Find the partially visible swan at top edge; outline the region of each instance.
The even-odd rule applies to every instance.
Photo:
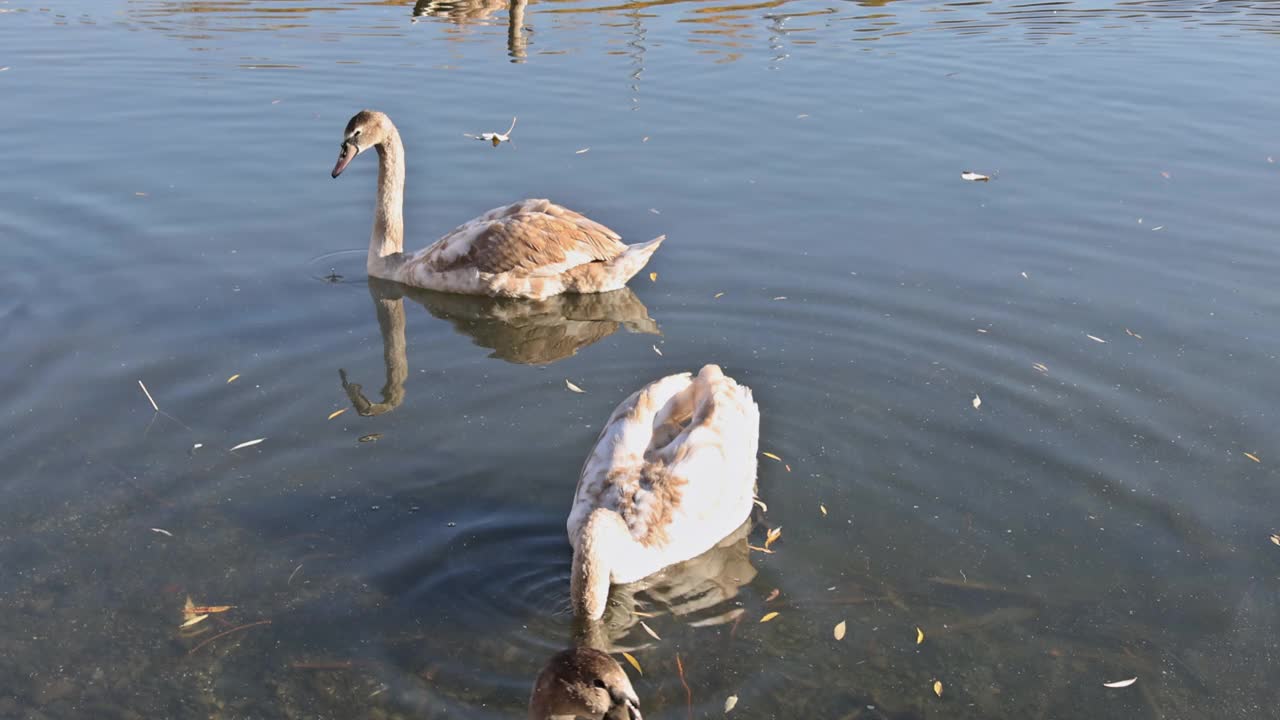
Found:
[[[573,211],[543,199],[529,199],[492,210],[454,229],[425,249],[406,255],[403,243],[404,148],[397,129],[385,113],[365,109],[353,116],[346,127],[340,155],[331,174],[336,179],[356,156],[373,147],[379,155],[377,197],[367,262],[369,275],[427,289],[464,294],[540,299],[563,293],[595,293],[620,289],[644,267],[665,236],[641,244],[625,245],[616,232]]]

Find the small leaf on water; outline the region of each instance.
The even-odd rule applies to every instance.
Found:
[[[1259,457],[1249,452],[1245,452],[1244,455],[1255,462],[1260,463],[1261,461]]]
[[[590,147],[585,147],[575,151],[575,154],[581,155],[587,153],[590,149]]]
[[[943,692],[943,685],[941,681],[935,680],[932,687],[935,694],[939,697],[941,697]]]
[[[1123,680],[1112,682],[1103,683],[1104,687],[1113,688],[1122,688],[1127,687],[1135,683],[1137,679],[1137,676]]]
[[[962,172],[961,177],[964,180],[974,182],[987,182],[991,179],[989,176],[968,170]]]
[[[634,656],[626,652],[622,652],[622,654],[627,661],[635,668],[637,672],[643,675],[643,671],[639,663]]]
[[[663,356],[663,354],[661,350],[655,345],[653,345],[652,348],[656,354],[660,355],[658,356]]]
[[[819,508],[820,508],[821,513],[824,517],[828,515],[828,511],[825,505],[820,504]]]
[[[731,695],[725,700],[724,707],[724,713],[728,713],[733,710],[736,705],[738,701],[738,697],[735,695]]]
[[[239,378],[240,374],[236,373],[231,376],[226,380],[225,384],[229,384],[233,382]]]
[[[981,407],[982,401],[979,395],[975,394],[974,398],[972,400],[972,405],[975,410]]]
[[[327,420],[331,420],[346,412],[350,408],[343,408],[333,412],[328,415]]]
[[[787,300],[787,296],[777,296],[772,298],[774,301]]]
[[[774,588],[765,599],[764,602],[768,603],[776,599],[780,594],[780,589]]]
[[[776,618],[780,613],[776,611],[773,611],[766,614],[760,619],[759,623],[766,623]]]
[[[656,215],[660,215],[661,213],[658,209],[654,208],[649,208],[649,212]]]
[[[186,628],[194,625],[208,618],[209,614],[198,614],[191,617],[179,626],[182,628]]]
[[[567,379],[566,378],[565,383],[567,388],[571,391],[577,393],[584,393],[584,390]]]
[[[721,297],[726,293],[723,292],[717,292],[712,298],[717,299]]]
[[[1029,279],[1029,278],[1028,274],[1024,271],[1020,273],[1023,278],[1025,279]]]
[[[916,627],[917,632],[916,643],[918,645],[923,643],[925,638],[925,633],[920,627]]]
[[[643,630],[656,640],[661,640],[660,636],[648,626],[645,622],[642,621],[639,623]]]
[[[783,461],[779,456],[770,452],[764,452],[761,454],[765,457],[772,459],[779,462]]]
[[[1087,334],[1086,337],[1098,343],[1106,344],[1107,341],[1100,338],[1091,334]]]
[[[1043,373],[1048,373],[1048,368],[1044,364],[1036,362],[1038,363],[1033,363],[1033,368]]]
[[[371,434],[364,435],[358,438],[358,442],[365,443],[375,442],[382,437],[382,433],[369,433]]]
[[[240,443],[231,448],[230,447],[230,451],[234,451],[256,445],[264,441],[266,438],[264,437]]]
[[[1140,340],[1143,339],[1141,335],[1132,331],[1125,327],[1125,332],[1130,336]]]
[[[1274,534],[1269,537],[1271,541],[1278,546],[1280,546],[1280,534]]]
[[[162,534],[169,537],[173,537],[173,534],[171,532],[161,528],[150,528],[151,531],[160,534]]]
[[[835,640],[840,641],[845,637],[846,631],[846,621],[843,620],[834,627],[833,634]]]
[[[191,611],[198,614],[213,614],[225,612],[235,608],[236,606],[226,605],[224,606],[194,606]]]
[[[765,546],[766,549],[770,547],[772,543],[776,541],[780,537],[782,530],[781,526],[769,530],[766,537]]]
[[[649,275],[649,280],[650,278],[651,282],[656,282],[658,276],[658,272],[651,272]]]

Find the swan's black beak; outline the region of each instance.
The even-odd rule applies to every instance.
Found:
[[[351,161],[359,154],[360,150],[354,143],[348,142],[344,142],[341,148],[340,154],[331,174],[331,177],[336,178],[340,175]]]

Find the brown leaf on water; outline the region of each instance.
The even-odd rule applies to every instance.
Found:
[[[925,634],[923,630],[917,626],[916,629],[917,631],[916,644],[919,645],[923,643],[925,639]]]
[[[1260,463],[1261,461],[1259,457],[1254,454],[1247,452],[1242,453],[1247,457],[1252,460],[1256,463]]]
[[[334,411],[328,415],[327,420],[331,420],[346,412],[350,408],[343,408],[338,410]]]
[[[571,391],[577,393],[584,393],[585,391],[581,388],[566,378],[565,383],[567,388]]]
[[[838,641],[843,640],[846,634],[846,621],[841,620],[834,628],[833,633],[834,639]]]
[[[644,631],[656,640],[661,640],[660,636],[654,631],[644,622],[640,620],[639,624]]]
[[[656,282],[656,281],[658,277],[658,273],[656,272],[651,272],[649,275],[649,280],[650,278],[651,282]]]
[[[783,460],[779,456],[770,452],[764,452],[761,454],[765,457],[772,459],[779,462]]]
[[[932,688],[935,694],[939,697],[941,697],[943,692],[943,685],[941,681],[935,680],[933,684]]]
[[[764,615],[759,621],[759,623],[766,623],[771,621],[776,618],[780,613],[776,611],[772,611]]]
[[[774,551],[767,549],[768,548],[759,547],[748,544],[749,551],[751,550],[768,554],[774,554]]]
[[[632,665],[637,672],[643,675],[643,671],[639,663],[634,656],[626,652],[622,652],[623,657]]]
[[[780,593],[780,589],[774,588],[765,599],[764,602],[768,603],[774,600],[779,597]]]
[[[208,618],[209,614],[198,614],[191,617],[181,624],[179,628],[187,628],[199,623]]]
[[[765,546],[766,549],[770,547],[772,543],[776,541],[780,536],[782,532],[781,526],[769,530],[766,537]]]
[[[242,376],[237,373],[229,377],[225,382],[225,384],[230,384]]]

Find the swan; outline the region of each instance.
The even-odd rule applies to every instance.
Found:
[[[615,660],[605,652],[587,647],[577,647],[557,653],[548,662],[536,680],[530,698],[528,719],[533,720],[571,720],[575,718],[588,718],[592,720],[642,720],[637,696],[626,674]]]
[[[398,130],[386,114],[364,109],[351,118],[346,127],[340,153],[331,175],[336,179],[356,156],[374,147],[379,157],[377,197],[367,262],[368,274],[419,288],[464,294],[541,299],[562,293],[593,293],[617,290],[644,267],[665,236],[641,244],[625,245],[616,232],[575,212],[544,199],[528,199],[494,209],[454,229],[425,249],[406,255],[403,245],[404,148]]]
[[[570,594],[575,615],[597,620],[604,616],[610,585],[633,583],[671,565],[688,560],[712,548],[742,525],[751,513],[756,486],[759,410],[749,389],[726,376],[717,365],[705,365],[695,377],[688,373],[672,375],[652,382],[623,401],[610,416],[583,467],[567,523],[568,536],[573,548]]]

